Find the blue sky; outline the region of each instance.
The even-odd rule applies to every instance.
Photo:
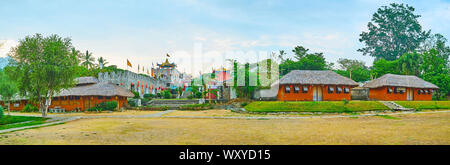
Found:
[[[0,51],[0,57],[5,57],[9,47],[16,45],[19,39],[35,33],[50,34],[57,34],[64,37],[71,37],[76,48],[82,51],[89,50],[97,57],[101,56],[105,58],[111,63],[125,69],[125,62],[127,58],[134,64],[149,66],[153,63],[160,62],[165,59],[165,54],[169,52],[172,56],[170,60],[179,63],[179,70],[196,74],[200,71],[206,72],[226,64],[224,59],[231,58],[236,58],[242,62],[248,61],[253,62],[264,57],[256,55],[285,49],[292,56],[291,49],[296,45],[302,45],[308,48],[313,52],[323,52],[328,62],[334,62],[340,58],[347,58],[363,60],[367,65],[371,65],[373,58],[363,55],[355,50],[364,46],[358,40],[360,33],[364,30],[373,13],[381,6],[394,2],[404,2],[416,8],[416,13],[422,16],[419,20],[425,30],[431,29],[433,33],[440,33],[450,40],[450,2],[434,0],[420,1],[380,1],[364,0],[342,1],[297,1],[263,0],[248,1],[236,0],[209,1],[186,0],[143,1],[123,0],[96,0],[86,1],[78,0],[74,1],[32,0],[27,1],[15,0],[1,0],[0,5],[0,39],[5,45]]]

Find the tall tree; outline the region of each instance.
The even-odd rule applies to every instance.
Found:
[[[366,55],[374,56],[376,61],[382,58],[390,61],[398,59],[401,55],[412,51],[419,47],[421,43],[429,37],[430,32],[423,31],[417,19],[421,16],[413,13],[415,9],[411,6],[402,4],[391,3],[390,6],[383,6],[376,11],[373,15],[371,22],[368,23],[368,32],[361,32],[359,41],[364,43],[366,47],[357,50]]]
[[[434,92],[435,97],[438,99],[443,99],[447,94],[447,97],[450,93],[450,68],[446,64],[447,62],[443,58],[439,56],[439,52],[436,49],[432,48],[432,49],[428,51],[423,53],[422,58],[423,56],[423,63],[421,66],[422,71],[423,69],[423,73],[421,76],[424,80],[428,81],[436,85],[440,88],[438,92]]]
[[[300,60],[306,56],[308,51],[310,50],[306,48],[305,48],[302,46],[297,46],[291,51],[295,53],[295,56],[294,57],[298,60]]]
[[[36,34],[32,36],[26,36],[24,39],[20,40],[17,47],[12,48],[11,52],[9,55],[12,60],[10,60],[8,73],[17,83],[21,94],[27,96],[32,101],[38,102],[43,116],[47,116],[48,108],[51,103],[53,97],[63,89],[69,88],[75,86],[76,67],[78,64],[78,58],[70,51],[73,47],[70,38],[62,38],[57,35],[52,35],[44,37],[40,34]]]
[[[352,79],[352,71],[356,70],[360,68],[368,68],[364,65],[366,64],[362,61],[349,59],[341,58],[337,61],[339,63],[340,67],[349,73],[349,78]]]
[[[8,75],[4,73],[2,69],[0,69],[0,94],[1,98],[7,106],[8,114],[9,116],[10,110],[10,102],[16,93],[17,95],[18,90],[13,80],[12,82]]]
[[[105,66],[110,62],[105,61],[107,60],[102,57],[100,57],[97,59],[99,67],[102,69],[103,67],[107,67]]]
[[[416,52],[412,52],[414,53],[406,53],[399,58],[398,61],[398,70],[399,70],[401,74],[407,75],[411,75],[420,76],[421,73],[420,66],[422,63],[422,55]]]
[[[82,57],[82,61],[81,65],[89,69],[93,68],[95,59],[92,55],[92,53],[90,53],[87,49],[86,52]]]

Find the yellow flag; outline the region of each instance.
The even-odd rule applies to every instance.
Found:
[[[127,60],[127,66],[132,67],[132,65],[128,59]]]

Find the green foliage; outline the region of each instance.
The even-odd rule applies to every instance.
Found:
[[[172,93],[171,95],[170,90],[166,89],[168,90],[164,90],[163,92],[163,96],[165,99],[169,99],[172,98]]]
[[[116,110],[116,109],[118,105],[119,104],[115,101],[105,101],[95,105],[95,107],[90,108],[86,111],[95,111],[99,112],[107,110],[112,111]]]
[[[0,96],[1,96],[3,101],[5,102],[9,102],[12,98],[18,91],[17,87],[15,82],[10,79],[8,75],[3,72],[4,71],[0,69]]]
[[[127,102],[129,106],[134,107],[136,107],[136,103],[134,99],[130,100],[127,101]]]
[[[43,112],[42,115],[46,117],[48,105],[44,105],[44,101],[49,99],[63,89],[67,89],[75,85],[75,81],[78,62],[78,57],[73,52],[73,47],[70,38],[62,38],[57,35],[52,35],[45,37],[39,34],[35,34],[34,36],[26,36],[24,39],[20,40],[18,46],[11,49],[9,65],[7,73],[11,75],[9,77],[16,81],[21,94],[25,94],[26,92],[31,101],[35,101],[42,105]]]
[[[155,95],[153,94],[144,94],[143,97],[147,99],[150,99],[155,97]]]
[[[445,98],[445,97],[449,95],[450,91],[450,69],[448,59],[447,60],[439,56],[439,52],[433,48],[433,49],[423,53],[423,65],[422,63],[421,68],[423,71],[423,75],[422,73],[421,78],[432,83],[436,85],[440,88],[438,91],[433,93],[433,95],[436,99],[440,100]]]
[[[211,104],[191,104],[187,105],[182,105],[178,108],[181,110],[204,110],[211,109],[213,108]]]
[[[417,110],[430,109],[450,109],[450,101],[395,101],[395,103],[407,108],[412,108]]]
[[[132,92],[134,95],[133,99],[134,98],[135,99],[139,99],[140,97],[139,93],[140,92],[136,91],[133,90]]]
[[[398,59],[401,55],[414,50],[419,47],[421,43],[429,37],[430,32],[421,31],[423,30],[417,19],[421,16],[413,13],[415,9],[411,6],[402,4],[391,3],[390,6],[383,6],[376,11],[373,15],[371,22],[368,23],[368,32],[361,32],[359,41],[364,43],[366,47],[357,50],[362,53],[376,58],[375,61],[383,58],[389,61]]]
[[[401,74],[407,75],[411,75],[420,76],[421,73],[420,66],[421,65],[423,60],[421,54],[417,53],[418,52],[415,52],[411,53],[406,53],[401,56],[397,61],[398,61],[398,70],[399,70]]]
[[[198,91],[195,93],[195,98],[201,98],[202,97],[202,93]]]
[[[388,61],[384,59],[379,59],[381,60],[374,61],[372,68],[370,71],[374,79],[382,76],[389,73],[394,74],[400,74],[399,70],[398,69],[398,61],[396,60],[392,61]]]
[[[288,73],[293,70],[323,70],[330,69],[329,66],[325,60],[323,53],[308,53],[309,49],[307,49],[301,46],[297,46],[292,51],[297,54],[295,54],[295,57],[296,61],[290,59],[282,60],[282,62],[279,66],[280,72],[280,76],[282,76]],[[281,53],[280,56],[282,56]]]
[[[248,102],[243,102],[239,105],[241,105],[241,107],[246,107],[244,106],[248,105]]]
[[[37,107],[31,104],[27,104],[22,110],[22,112],[38,112],[39,110]]]
[[[162,92],[158,93],[157,92],[157,97],[160,98],[162,96],[161,93]]]
[[[189,95],[188,94],[187,99],[193,99],[195,97],[193,95]]]
[[[2,107],[0,105],[0,118],[1,120],[4,115],[4,112]]]
[[[256,101],[251,103],[244,107],[247,111],[254,112],[349,112],[368,111],[385,110],[390,108],[377,101],[350,101],[347,105],[342,101],[328,101],[318,102],[308,101],[294,102],[272,101]]]
[[[365,66],[365,63],[361,61],[348,59],[342,59],[342,58],[338,60],[339,65],[342,70],[336,70],[335,72],[343,76],[348,77],[357,82],[361,82],[368,81],[370,78],[370,72],[367,66]]]
[[[30,116],[17,116],[5,115],[7,116],[2,116],[4,117],[0,119],[0,130],[5,128],[3,127],[1,126],[3,125],[17,123],[28,121],[45,121],[46,119],[46,118]]]

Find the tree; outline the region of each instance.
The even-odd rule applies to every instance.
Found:
[[[423,70],[423,74],[422,74],[421,78],[432,83],[436,85],[440,88],[439,91],[434,93],[435,97],[438,99],[442,99],[450,93],[450,69],[448,66],[446,60],[441,57],[439,57],[439,53],[435,48],[423,53],[422,58],[423,56],[423,63],[420,68]]]
[[[90,53],[87,49],[86,52],[82,57],[82,61],[81,65],[89,69],[93,68],[95,59],[92,55],[92,53]]]
[[[310,50],[308,49],[307,49],[302,46],[297,46],[291,51],[295,53],[295,56],[294,57],[298,60],[300,60],[308,54],[306,53]]]
[[[384,59],[379,59],[381,60],[374,61],[372,68],[370,70],[372,78],[373,79],[377,78],[389,73],[394,74],[400,74],[400,72],[398,69],[398,60],[390,61],[388,61]]]
[[[43,117],[47,116],[48,107],[51,103],[52,97],[63,89],[69,88],[75,86],[76,67],[79,61],[76,56],[72,53],[71,49],[73,48],[70,38],[62,38],[57,35],[52,35],[44,37],[40,34],[36,34],[32,36],[26,36],[24,39],[20,40],[17,47],[12,48],[11,52],[9,55],[12,60],[10,60],[8,74],[17,82],[21,95],[27,96],[31,101],[39,103],[39,105]]]
[[[100,57],[96,60],[98,61],[98,65],[99,65],[101,69],[107,65],[109,63],[106,61],[107,60],[102,57]]]
[[[279,65],[280,71],[280,76],[282,76],[288,73],[293,70],[324,70],[329,69],[329,65],[325,60],[323,53],[308,53],[309,49],[307,49],[301,46],[297,46],[291,51],[295,53],[295,57],[296,61],[292,60],[288,58],[282,61],[283,62]]]
[[[417,19],[421,16],[413,13],[415,9],[411,6],[407,5],[393,3],[388,6],[383,6],[376,11],[373,15],[371,22],[368,23],[368,32],[361,32],[359,41],[367,45],[363,48],[357,50],[366,55],[374,56],[376,61],[382,58],[390,61],[398,59],[401,55],[412,51],[419,47],[421,43],[429,37],[430,32],[422,31],[422,28]]]
[[[341,58],[337,61],[339,63],[340,67],[341,68],[345,70],[345,71],[349,73],[348,77],[356,81],[356,80],[352,78],[352,72],[355,70],[359,70],[359,72],[362,72],[363,70],[367,70],[367,67],[366,67],[364,62],[362,61],[349,59]],[[358,79],[361,79],[361,77],[358,77]],[[362,79],[364,79],[363,77]]]
[[[419,76],[421,73],[420,66],[422,62],[422,59],[421,54],[417,53],[418,52],[415,52],[411,53],[406,53],[400,57],[397,61],[398,61],[398,70],[399,70],[401,74],[408,75],[412,75]]]
[[[14,82],[12,81],[11,80],[7,74],[3,74],[5,73],[0,69],[0,92],[1,100],[3,100],[5,104],[6,106],[7,104],[8,116],[10,112],[10,102],[13,97],[18,91],[18,90]]]

